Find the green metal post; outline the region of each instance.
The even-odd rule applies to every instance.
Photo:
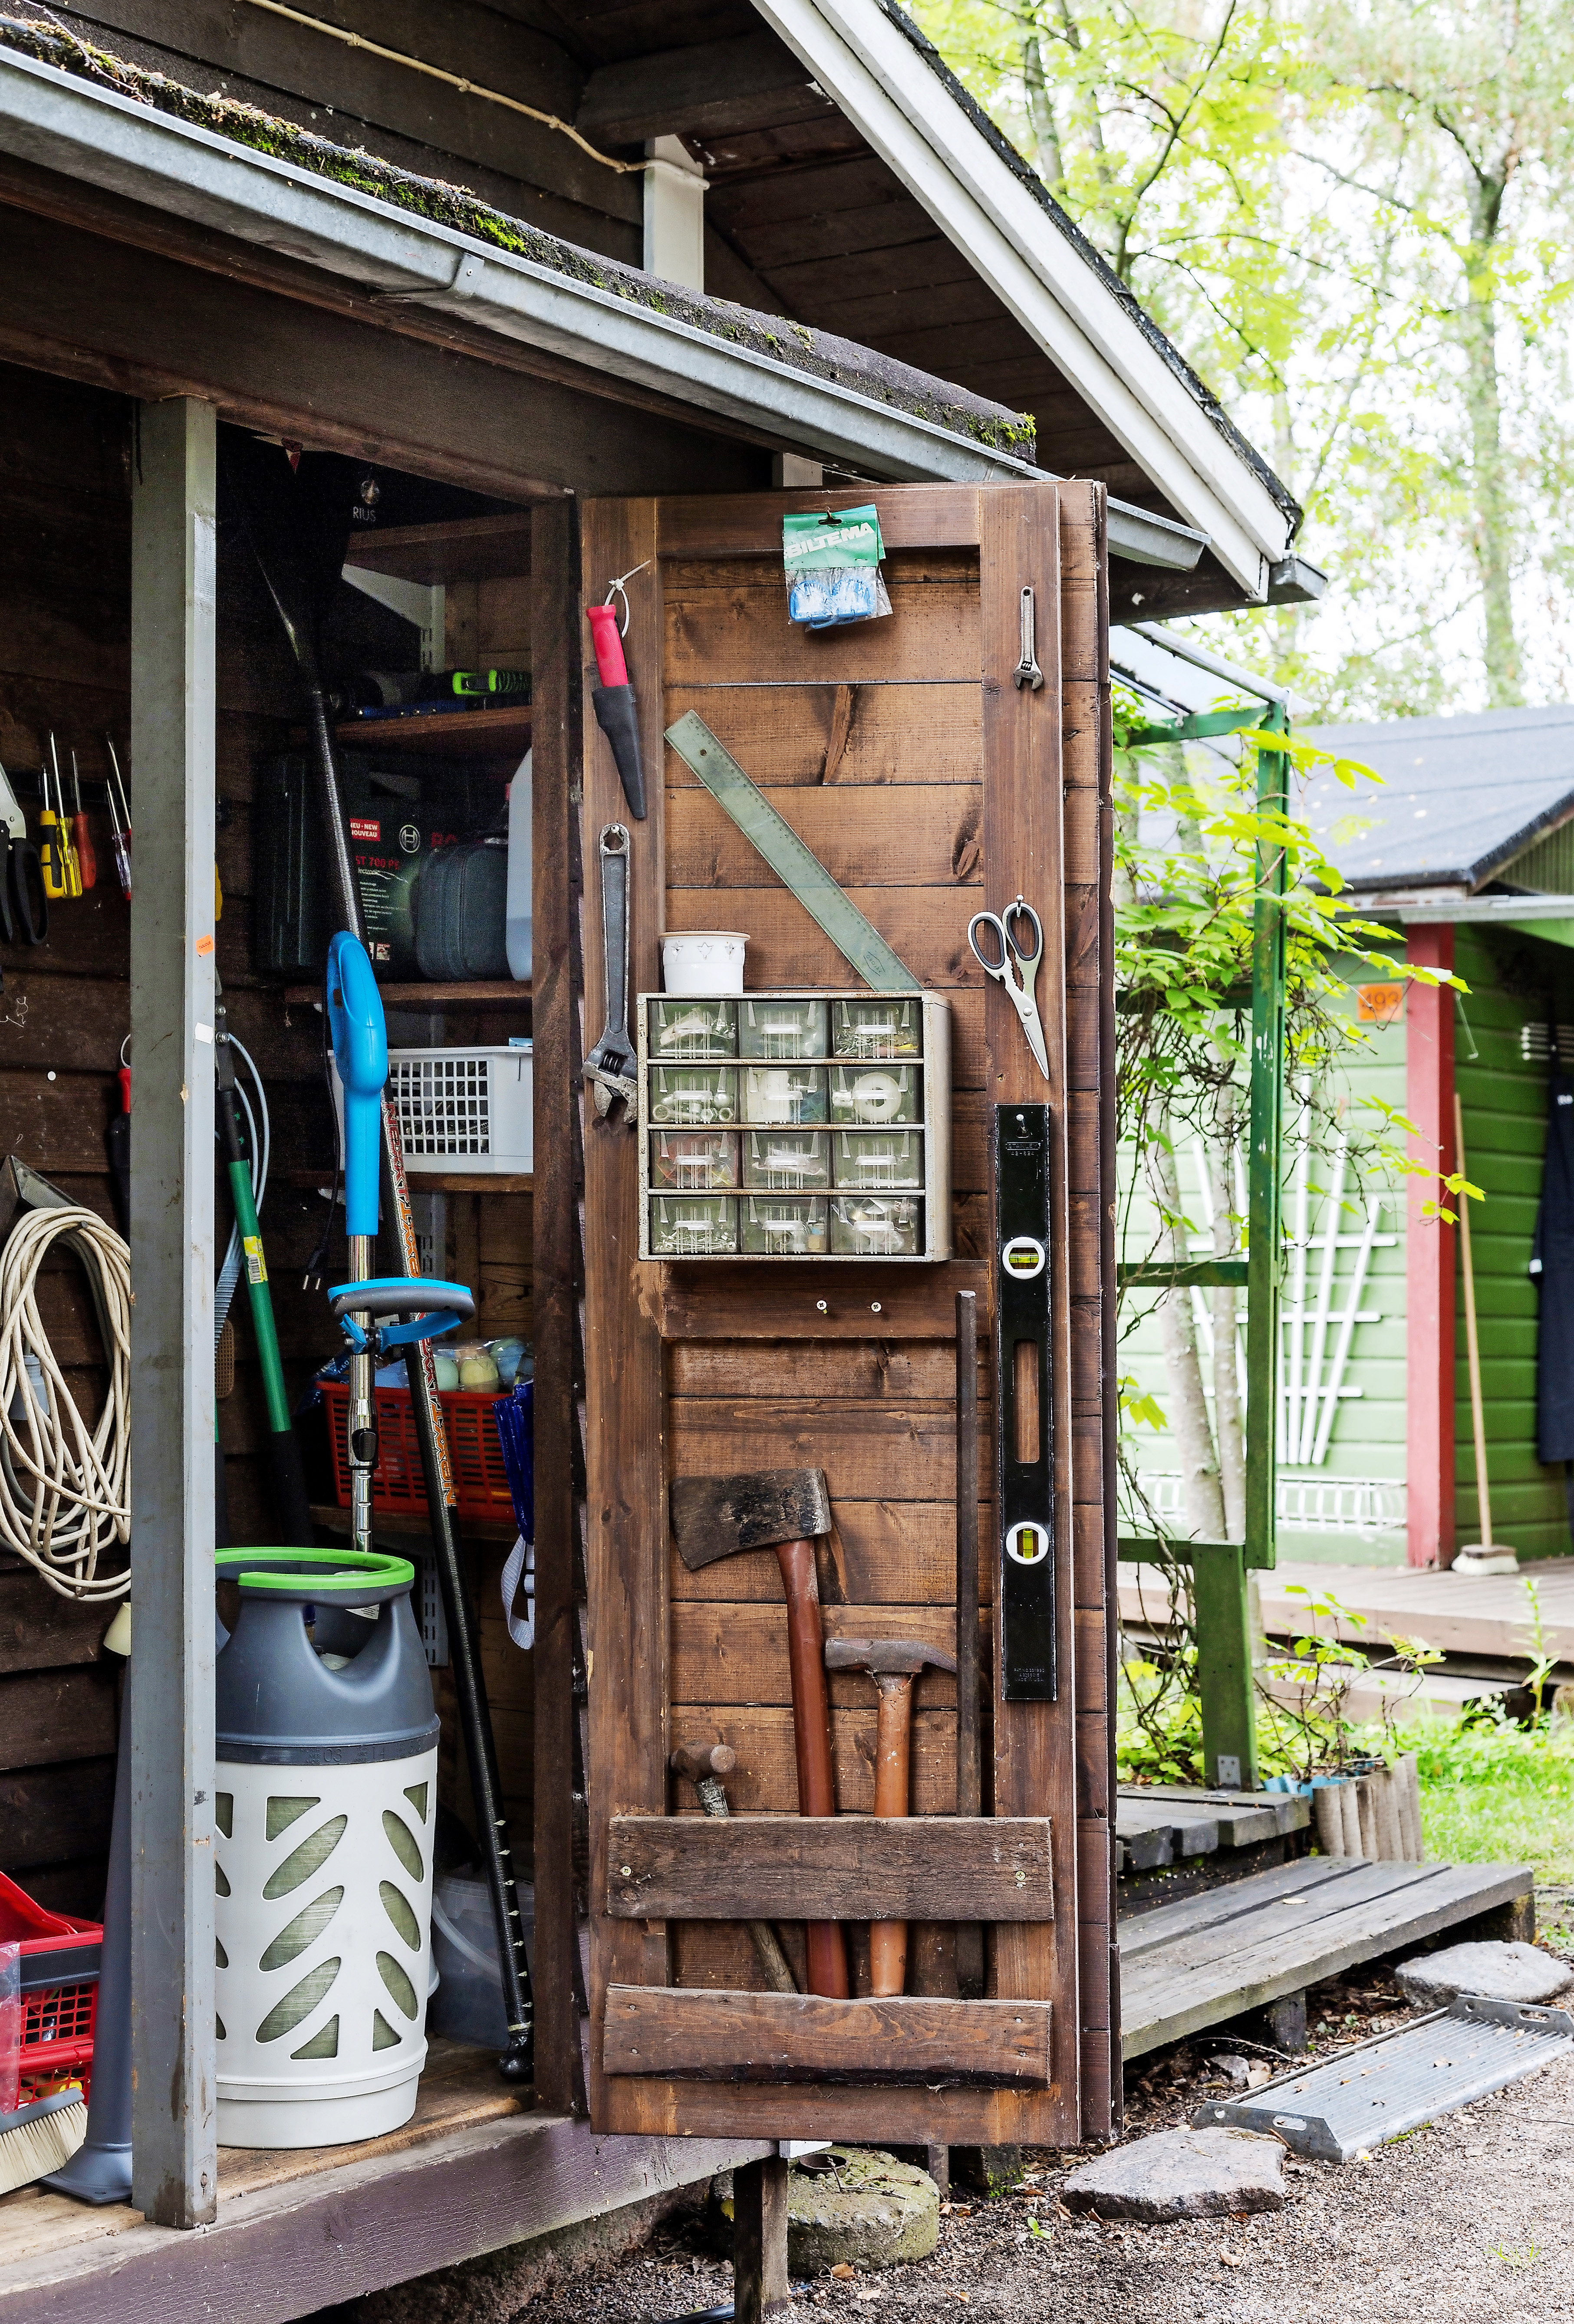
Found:
[[[1193,1559],[1205,1773],[1213,1783],[1255,1790],[1258,1780],[1247,1572],[1275,1564],[1276,1420],[1280,1291],[1282,1129],[1284,1075],[1285,862],[1282,846],[1259,844],[1253,930],[1246,1358],[1247,1383],[1244,1545],[1215,1545]],[[1256,801],[1260,814],[1282,815],[1287,807],[1287,758],[1265,750],[1257,756]],[[1284,733],[1289,720],[1283,706],[1273,705],[1263,719],[1264,727]]]

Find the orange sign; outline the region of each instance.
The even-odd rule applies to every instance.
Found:
[[[1403,1008],[1403,986],[1397,984],[1368,984],[1356,987],[1356,1010],[1358,1021],[1371,1023],[1392,1023],[1399,1019]]]

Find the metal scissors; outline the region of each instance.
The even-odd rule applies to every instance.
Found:
[[[970,920],[967,936],[975,957],[988,976],[1001,983],[1019,1015],[1030,1049],[1046,1082],[1049,1078],[1045,1037],[1035,998],[1036,976],[1044,948],[1043,930],[1039,917],[1020,893],[1002,915],[983,911]],[[998,957],[990,957],[980,944],[977,930],[987,927],[998,945]],[[1032,945],[1023,942],[1015,931],[1023,921],[1031,927]]]

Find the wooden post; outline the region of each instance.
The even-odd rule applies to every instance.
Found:
[[[579,1022],[573,971],[572,919],[577,908],[581,739],[579,517],[576,503],[566,500],[538,504],[532,518],[532,1020],[534,1048],[533,1337],[535,1352],[536,1626],[534,1648],[535,2085],[539,2104],[558,2112],[583,2111],[585,2100],[575,1963],[577,1939],[573,1878],[575,1528],[572,1441],[575,1422],[574,1311],[577,1295]]]
[[[734,2168],[734,2324],[761,2324],[762,2318],[788,2307],[790,2297],[787,2261],[788,2196],[788,2163],[778,2154]]]
[[[131,1023],[136,1088],[131,1148],[133,1574],[134,1649],[131,1668],[133,2201],[153,2222],[187,2228],[213,2222],[217,2209],[214,1976],[214,1369],[213,1365],[216,416],[212,406],[181,398],[139,406],[133,460],[131,758],[136,807],[134,898],[131,913]]]
[[[1454,999],[1450,984],[1411,983],[1406,1002],[1406,1113],[1415,1128],[1414,1155],[1430,1175],[1407,1180],[1407,1559],[1411,1567],[1448,1567],[1455,1552],[1455,1230],[1445,1221],[1423,1215],[1423,1205],[1439,1194],[1433,1172],[1446,1174],[1453,1168]],[[1412,924],[1407,930],[1406,964],[1441,973],[1453,971],[1454,929],[1451,924]]]

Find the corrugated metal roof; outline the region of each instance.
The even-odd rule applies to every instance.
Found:
[[[1356,890],[1445,886],[1474,890],[1494,878],[1542,833],[1574,814],[1574,704],[1327,727],[1311,731],[1319,746],[1369,764],[1384,779],[1381,789],[1362,784],[1354,796],[1325,772],[1308,785],[1306,814],[1326,851]],[[1354,817],[1366,825],[1359,835],[1336,835],[1340,824]]]

